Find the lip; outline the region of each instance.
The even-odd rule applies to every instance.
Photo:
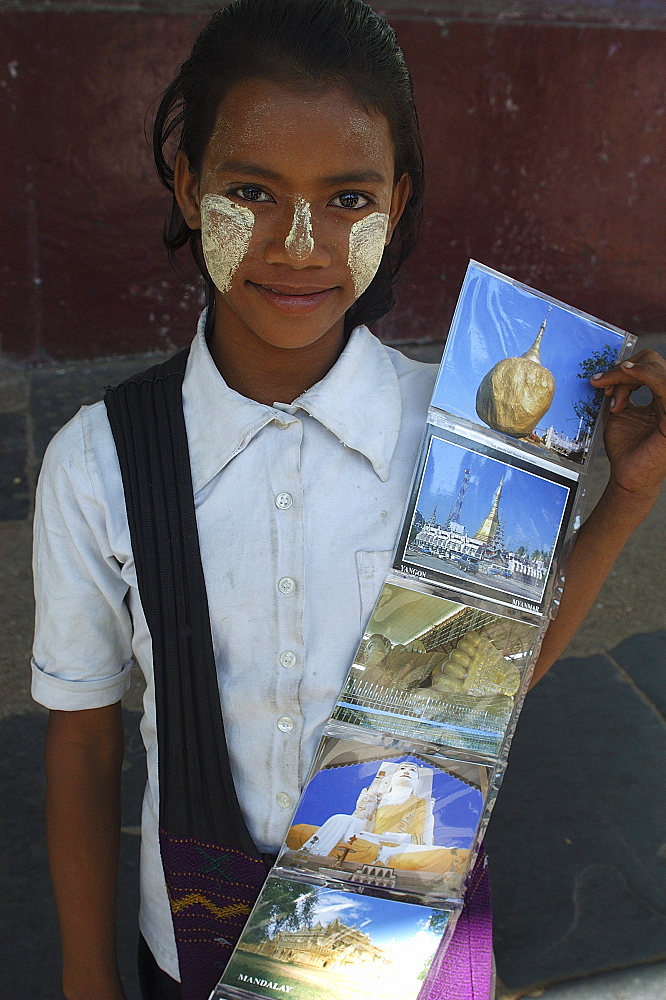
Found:
[[[325,302],[336,291],[336,287],[318,288],[314,286],[297,286],[285,285],[278,283],[274,286],[270,286],[248,281],[248,283],[259,295],[276,309],[281,312],[293,315],[300,315],[312,312]]]

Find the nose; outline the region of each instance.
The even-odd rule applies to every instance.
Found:
[[[285,240],[285,250],[298,261],[305,261],[312,253],[314,249],[314,242],[312,231],[311,211],[309,203],[301,197],[296,199],[291,229]]]
[[[313,231],[311,206],[303,197],[297,197],[294,202],[293,211],[289,213],[286,224],[291,224],[286,236],[276,234],[275,238],[271,240],[266,249],[265,258],[268,263],[286,263],[294,269],[316,266],[321,267],[328,266],[331,262],[330,254],[320,241],[316,242]]]

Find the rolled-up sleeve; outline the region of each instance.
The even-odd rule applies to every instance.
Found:
[[[76,710],[102,707],[118,701],[129,687],[132,662],[132,622],[126,600],[128,589],[120,564],[111,547],[107,529],[107,512],[101,499],[95,495],[88,469],[85,429],[85,410],[81,411],[57,434],[47,449],[38,485],[35,516],[33,565],[36,603],[36,618],[32,665],[32,698],[49,709]],[[117,462],[115,454],[107,456],[110,467]]]

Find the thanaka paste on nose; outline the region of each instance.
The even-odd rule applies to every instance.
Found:
[[[312,233],[311,214],[310,205],[301,197],[297,197],[295,204],[293,220],[291,229],[285,240],[285,248],[292,257],[300,261],[305,260],[310,256],[314,249],[314,241]]]
[[[246,206],[239,205],[222,195],[205,194],[201,203],[201,229],[203,254],[211,278],[218,289],[223,293],[228,292],[231,287],[233,277],[248,249],[254,223],[254,215]]]
[[[383,213],[375,212],[353,224],[350,231],[348,259],[348,265],[351,272],[356,298],[360,297],[370,284],[378,269],[383,255],[389,222],[389,216]]]

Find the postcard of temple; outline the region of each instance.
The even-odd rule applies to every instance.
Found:
[[[603,391],[592,387],[589,380],[594,373],[608,369],[621,357],[628,336],[620,330],[471,261],[460,293],[431,405],[504,436],[536,453],[545,452],[572,463],[584,464],[588,454],[604,398]]]
[[[489,767],[435,756],[412,754],[406,743],[403,752],[384,756],[382,749],[357,740],[339,741],[340,748],[346,748],[351,761],[345,764],[333,763],[322,766],[309,780],[286,838],[286,843],[277,861],[278,868],[306,871],[331,882],[339,881],[447,899],[460,897],[463,878],[469,868],[489,780]]]
[[[295,1000],[409,1000],[416,1000],[450,916],[450,911],[442,910],[269,876],[235,951],[212,998],[236,996],[238,990],[257,997],[287,996]]]
[[[504,733],[515,708],[530,658],[540,633],[536,625],[417,589],[420,585],[394,577],[384,584],[332,717],[338,721],[493,757],[499,752]]]
[[[552,580],[554,558],[561,546],[573,506],[575,483],[551,467],[538,468],[515,455],[511,456],[482,445],[468,446],[464,438],[432,428],[421,455],[421,470],[412,493],[393,566],[402,572],[451,585],[462,591],[540,613],[548,613],[548,587]]]

